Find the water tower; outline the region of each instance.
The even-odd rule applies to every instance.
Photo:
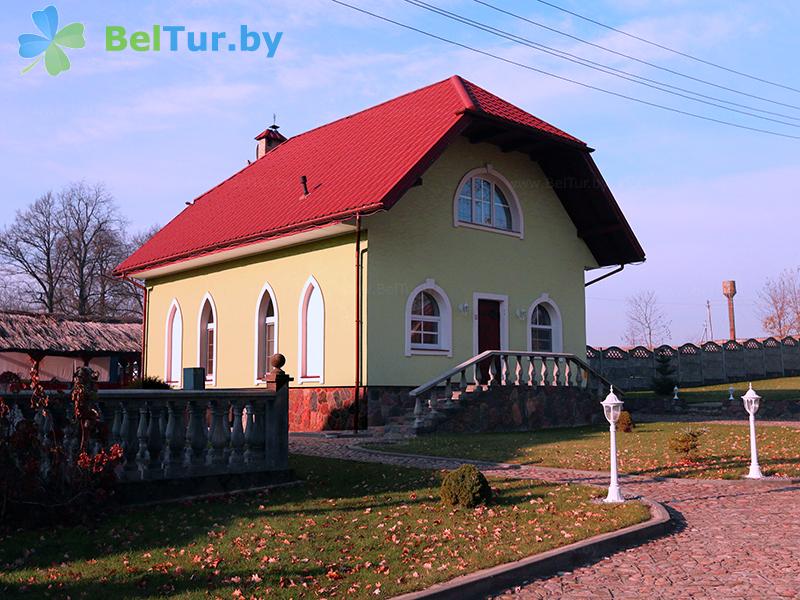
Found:
[[[727,298],[728,304],[728,309],[730,333],[730,340],[736,340],[735,318],[734,307],[734,301],[733,299],[736,294],[736,284],[734,280],[723,281],[722,287],[723,295]]]

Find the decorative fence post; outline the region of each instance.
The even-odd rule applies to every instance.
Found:
[[[289,384],[294,379],[287,375],[282,369],[286,361],[282,354],[275,354],[271,360],[272,370],[266,375],[266,386],[268,392],[274,392],[267,397],[265,408],[265,460],[267,469],[288,469],[288,450]]]

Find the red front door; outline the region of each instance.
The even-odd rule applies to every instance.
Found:
[[[478,353],[488,350],[501,350],[500,309],[500,301],[494,300],[478,299]],[[487,383],[489,376],[489,366],[492,359],[487,359],[480,364],[480,383]],[[499,359],[495,359],[495,367],[499,366]]]

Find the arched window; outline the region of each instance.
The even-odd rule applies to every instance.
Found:
[[[521,236],[522,228],[522,219],[518,204],[508,182],[497,173],[488,169],[478,169],[467,174],[461,181],[457,194],[455,211],[456,215],[456,225],[466,225],[492,229]]]
[[[449,301],[444,291],[431,280],[427,280],[424,284],[417,287],[409,296],[406,307],[406,355],[432,353],[445,353],[449,355],[451,350],[451,310]]]
[[[198,339],[199,343],[198,354],[198,359],[199,365],[205,369],[205,377],[207,382],[214,384],[216,380],[217,352],[217,327],[216,310],[212,298],[207,294],[201,306],[199,318],[199,326]]]
[[[274,293],[269,285],[265,284],[259,297],[256,308],[255,327],[255,338],[256,342],[255,351],[255,382],[264,381],[264,376],[271,368],[270,362],[273,355],[277,353],[278,327],[278,316]]]
[[[440,308],[434,296],[429,291],[422,291],[417,294],[412,303],[410,336],[412,348],[440,349],[441,320]]]
[[[553,301],[545,294],[534,302],[529,309],[529,351],[550,352],[563,352],[562,329],[560,311]]]
[[[179,306],[176,300],[173,300],[167,315],[166,329],[165,378],[166,382],[170,384],[177,385],[181,384],[182,366],[182,342],[183,338],[182,317]]]
[[[300,338],[299,342],[300,356],[299,372],[301,381],[309,381],[322,382],[324,371],[324,344],[325,340],[324,321],[324,301],[321,290],[317,281],[312,276],[306,284],[300,297]]]
[[[551,318],[549,314],[542,304],[534,308],[531,319],[531,351],[542,351],[549,352],[553,351],[553,334]]]

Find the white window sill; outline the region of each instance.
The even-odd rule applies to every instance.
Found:
[[[416,355],[427,356],[443,356],[452,357],[452,351],[448,349],[422,348],[415,348],[411,347],[406,356],[412,356]]]
[[[523,239],[522,233],[517,231],[501,229],[463,221],[455,221],[455,227],[462,227],[509,236]]]

